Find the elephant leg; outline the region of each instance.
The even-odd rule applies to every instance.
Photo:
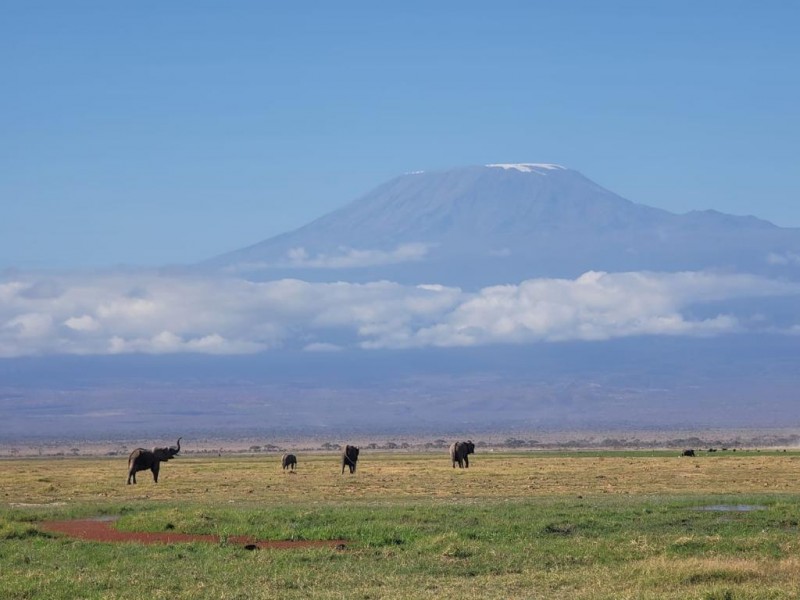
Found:
[[[151,470],[153,474],[154,482],[158,483],[159,468],[159,464],[157,462],[156,465],[155,463],[151,469]]]
[[[465,456],[464,459],[465,464],[465,468],[469,468],[469,461],[468,456]]]

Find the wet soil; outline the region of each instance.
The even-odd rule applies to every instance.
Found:
[[[43,522],[39,524],[42,530],[52,533],[56,533],[83,540],[114,543],[167,544],[203,542],[210,543],[221,543],[221,536],[210,534],[190,534],[175,532],[126,532],[117,530],[114,526],[114,517],[89,519]],[[225,541],[229,544],[240,545],[249,549],[295,549],[317,547],[326,547],[340,549],[345,547],[345,540],[256,540],[248,536],[228,536]]]

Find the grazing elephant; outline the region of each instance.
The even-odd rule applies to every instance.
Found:
[[[283,470],[285,470],[288,468],[294,472],[297,462],[296,455],[288,453],[284,453],[282,457],[281,462]]]
[[[130,454],[128,464],[128,475],[127,484],[136,483],[136,471],[152,470],[154,482],[157,483],[159,474],[160,462],[169,460],[175,457],[180,451],[180,442],[182,438],[178,438],[176,446],[149,449],[137,448]]]
[[[454,468],[458,464],[459,468],[469,468],[469,463],[468,454],[474,454],[474,443],[470,440],[469,440],[465,442],[454,442],[450,447],[450,457]]]
[[[695,451],[692,449],[687,449],[682,452],[682,456],[693,457],[695,456]]]
[[[346,445],[342,453],[342,474],[343,474],[346,466],[349,467],[349,471],[352,475],[356,470],[356,466],[359,454],[359,448],[355,446]]]

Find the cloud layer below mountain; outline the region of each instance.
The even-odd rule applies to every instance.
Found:
[[[408,286],[386,281],[367,283],[311,283],[295,279],[255,282],[233,277],[190,276],[144,271],[92,273],[8,273],[0,278],[0,357],[63,354],[177,353],[246,354],[292,346],[322,353],[351,347],[366,349],[470,346],[500,343],[535,343],[574,340],[599,340],[638,335],[706,336],[753,330],[776,331],[768,314],[739,315],[720,307],[734,300],[768,297],[794,299],[800,294],[800,284],[755,276],[698,272],[664,273],[618,273],[588,272],[575,279],[533,279],[510,285],[487,287],[474,293],[439,285]],[[695,317],[697,306],[712,307],[711,316]],[[781,331],[797,334],[798,324],[782,324]]]
[[[423,260],[431,248],[431,244],[419,243],[405,243],[389,251],[372,249],[366,250],[361,250],[344,246],[340,246],[335,253],[319,253],[312,255],[302,246],[294,247],[287,252],[284,258],[273,262],[265,261],[237,263],[224,268],[225,272],[233,274],[245,272],[250,272],[275,268],[293,268],[338,269],[358,268],[396,264]]]

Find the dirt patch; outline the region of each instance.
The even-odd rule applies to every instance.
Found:
[[[116,519],[105,517],[103,518],[43,522],[39,524],[42,530],[53,533],[58,533],[83,540],[114,543],[166,544],[199,542],[221,543],[221,536],[210,534],[190,534],[174,532],[125,532],[117,530],[113,524]],[[279,541],[275,540],[259,541],[247,536],[227,536],[227,543],[244,546],[250,549],[260,548],[291,549],[318,547],[328,547],[342,550],[345,546],[345,540],[305,540]]]

